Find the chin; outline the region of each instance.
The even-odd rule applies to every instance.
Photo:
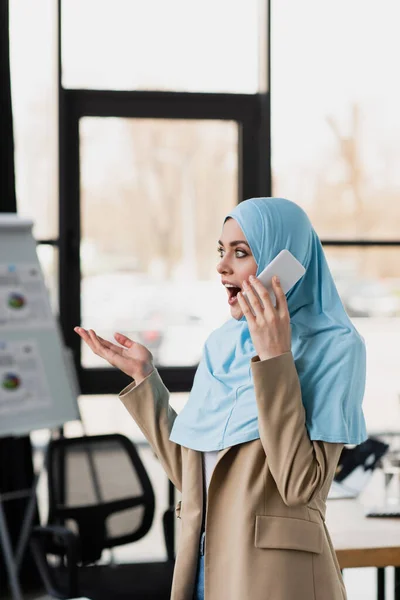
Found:
[[[236,307],[232,307],[230,312],[231,312],[232,319],[233,318],[237,320],[239,320],[242,318],[243,314],[242,310],[239,307],[239,309]]]

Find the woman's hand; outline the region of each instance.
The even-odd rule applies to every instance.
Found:
[[[94,353],[103,358],[113,366],[116,367],[134,379],[137,384],[150,374],[154,370],[153,357],[150,351],[144,346],[119,333],[114,334],[115,340],[124,347],[122,347],[105,340],[99,336],[92,330],[86,330],[80,327],[75,327],[74,330],[87,344]]]
[[[261,360],[265,360],[277,356],[286,352],[291,351],[291,336],[290,317],[288,309],[286,297],[281,287],[277,277],[273,277],[273,288],[276,298],[276,308],[273,306],[270,295],[265,287],[257,278],[250,276],[250,285],[245,280],[243,283],[243,289],[255,314],[254,316],[248,303],[241,293],[238,294],[238,300],[243,313],[247,320],[253,344],[257,353]],[[257,296],[253,290],[253,287],[261,299],[263,306],[261,304]]]

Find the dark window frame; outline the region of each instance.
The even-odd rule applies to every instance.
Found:
[[[116,393],[127,381],[122,373],[106,368],[91,369],[82,367],[80,357],[80,339],[73,331],[73,326],[80,323],[80,288],[81,278],[79,254],[80,240],[80,173],[79,122],[82,117],[101,117],[200,120],[227,120],[237,122],[239,131],[239,202],[247,197],[269,195],[270,185],[270,173],[260,165],[269,165],[270,161],[256,149],[261,143],[262,106],[258,95],[182,93],[166,92],[131,92],[84,90],[63,90],[62,132],[60,142],[60,254],[60,308],[61,324],[66,344],[73,349],[83,393]],[[159,373],[171,391],[182,391],[190,389],[196,367],[182,368],[159,367]],[[267,149],[267,137],[264,141]]]

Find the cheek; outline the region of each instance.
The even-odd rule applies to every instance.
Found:
[[[247,268],[243,270],[242,274],[241,272],[242,278],[242,280],[246,279],[247,280],[249,279],[250,275],[256,275],[257,270],[257,266],[253,267],[254,266],[247,266]]]

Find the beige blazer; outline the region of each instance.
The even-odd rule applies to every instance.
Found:
[[[345,600],[346,594],[338,562],[325,523],[325,502],[343,445],[310,440],[305,425],[305,412],[301,399],[301,389],[292,354],[289,352],[262,362],[257,355],[251,362],[258,412],[260,439],[221,450],[210,482],[206,511],[205,576],[205,600]],[[192,600],[198,559],[203,497],[201,453],[170,442],[169,435],[176,414],[169,404],[169,394],[156,369],[136,387],[134,381],[120,393],[120,398],[144,434],[176,488],[182,492],[182,500],[176,509],[181,525],[174,575],[171,600]]]

